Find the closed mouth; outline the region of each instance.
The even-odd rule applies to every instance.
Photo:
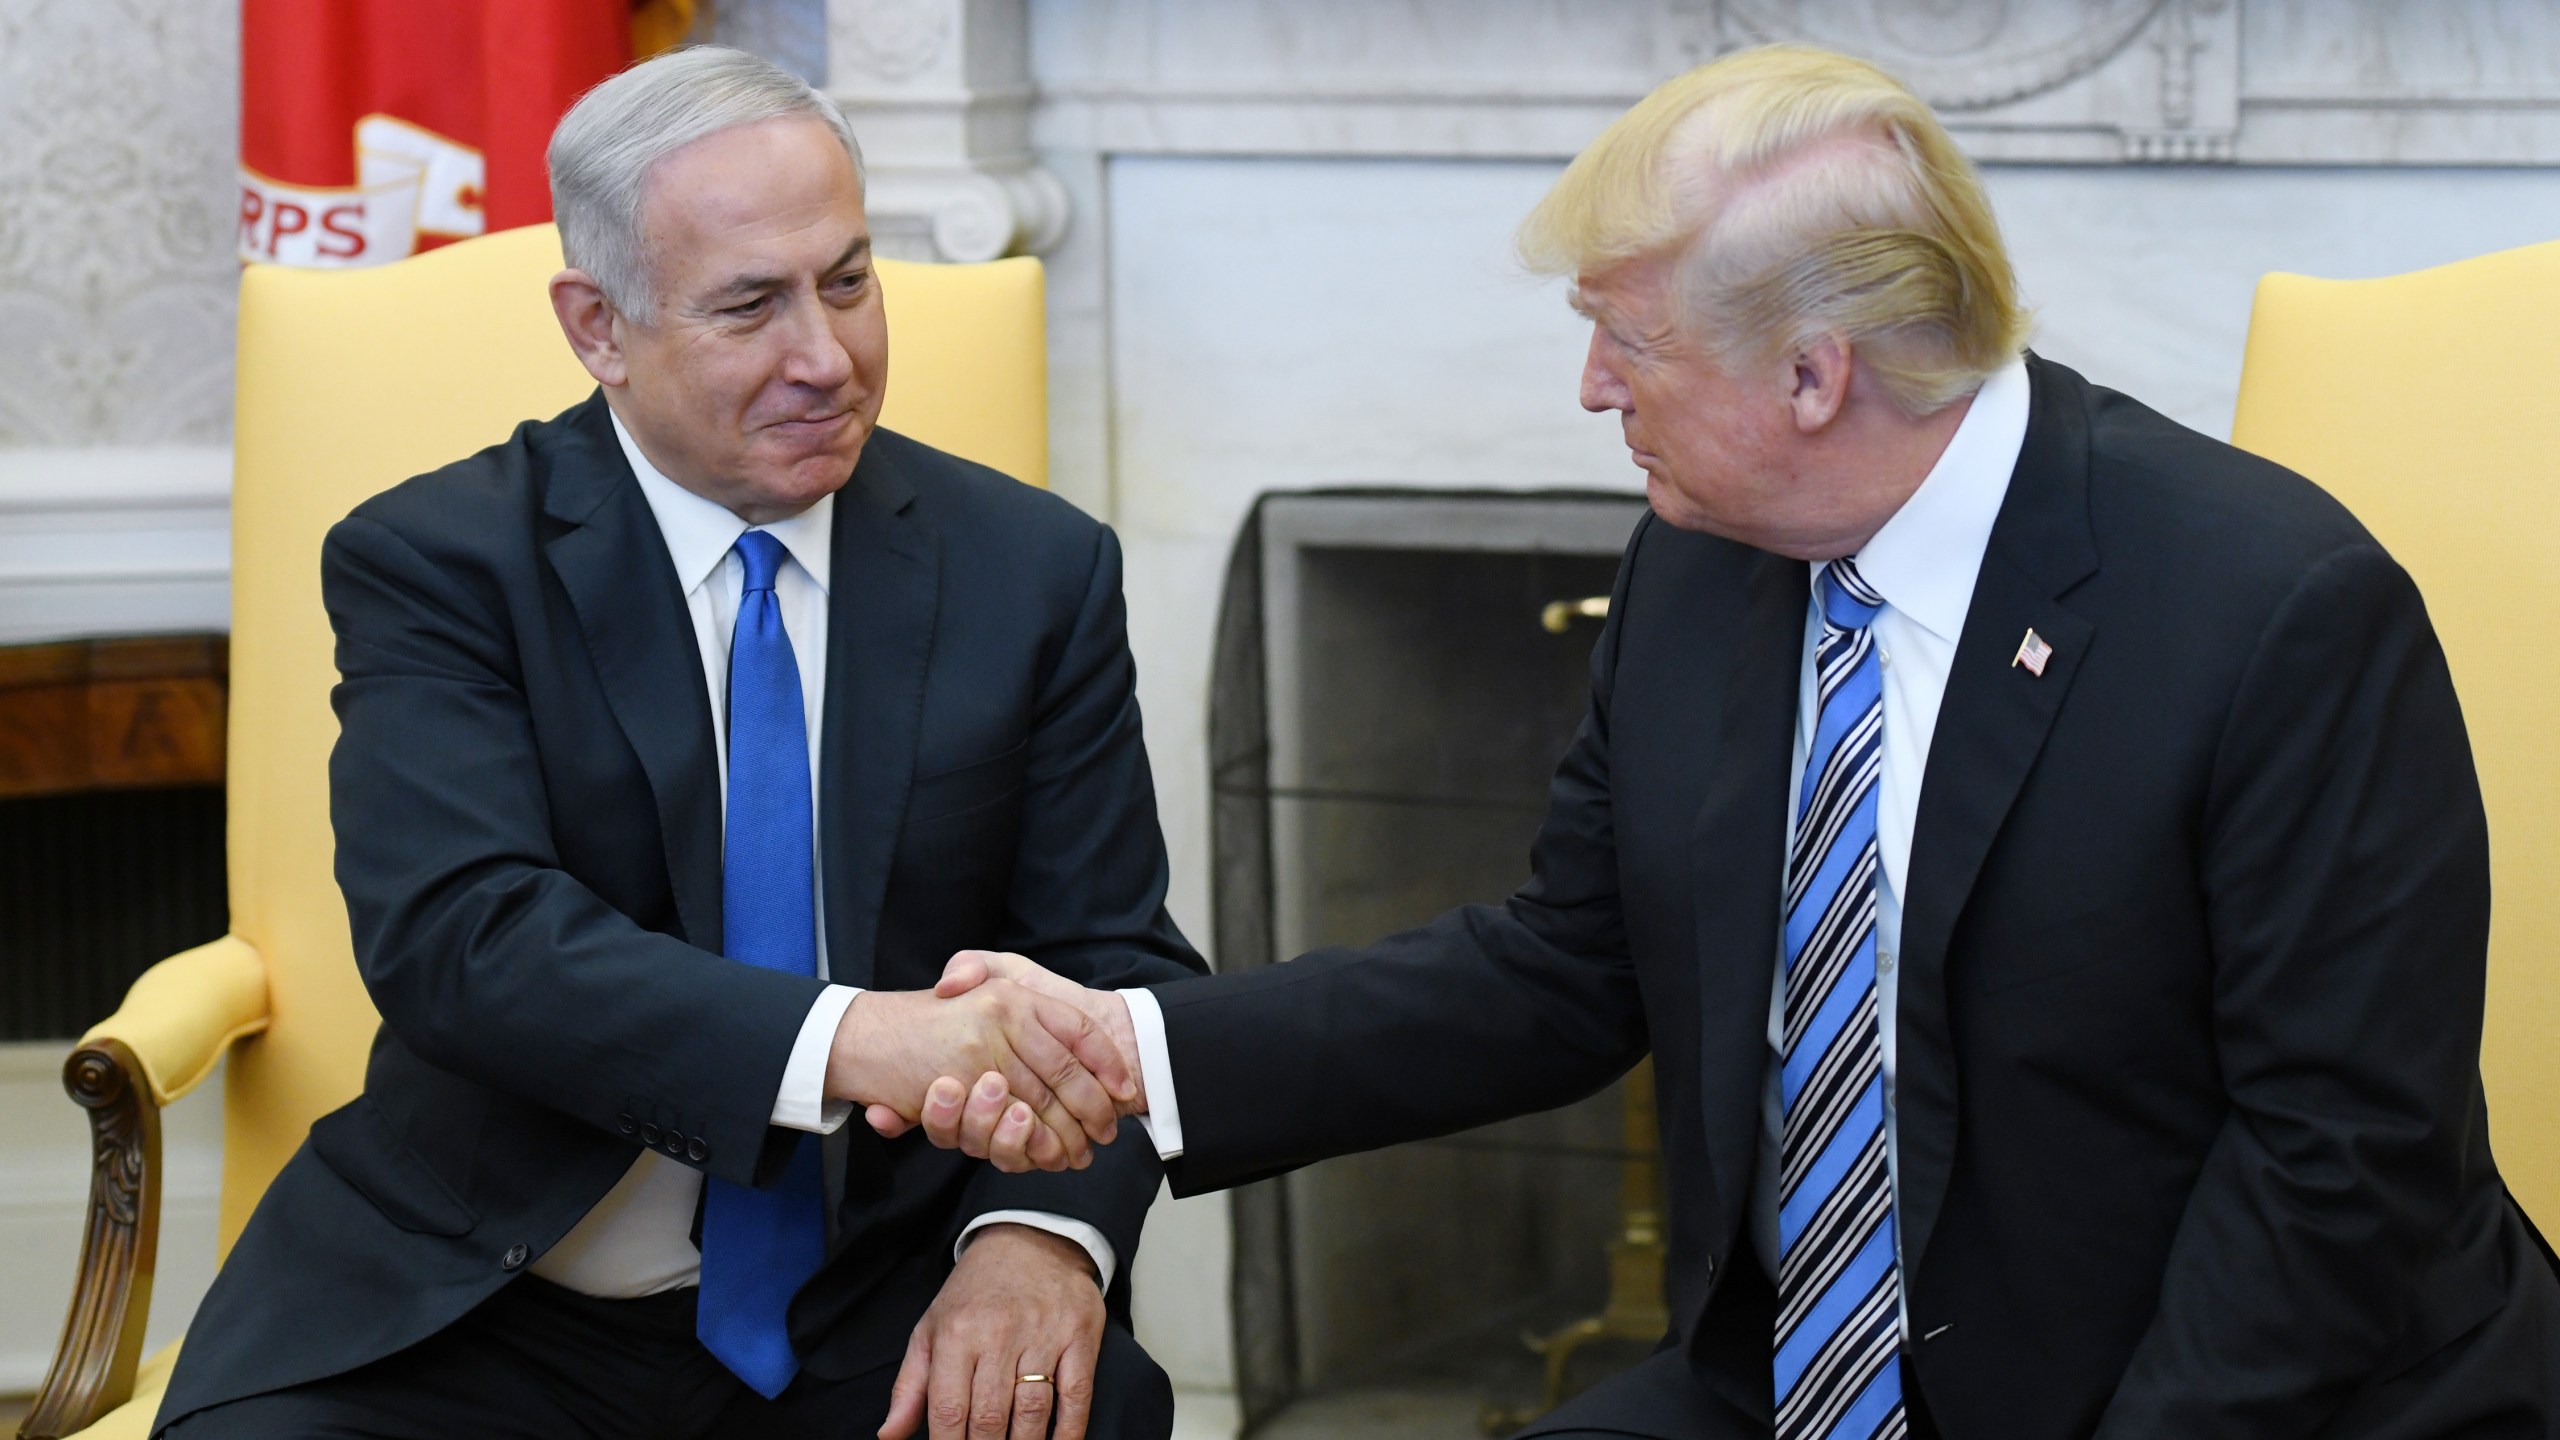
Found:
[[[805,431],[829,427],[853,415],[851,409],[812,417],[798,417],[771,422],[770,428],[788,431]]]

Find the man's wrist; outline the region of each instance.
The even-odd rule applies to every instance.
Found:
[[[856,994],[840,1016],[829,1050],[824,1087],[826,1097],[858,1104],[892,1103],[874,1093],[874,1076],[869,1073],[869,1062],[876,1057],[876,1048],[868,1043],[868,1030],[881,1002],[881,992],[865,989]]]
[[[852,1109],[848,1101],[829,1095],[827,1085],[837,1032],[843,1025],[845,1012],[860,992],[859,988],[830,984],[811,1006],[789,1052],[770,1120],[773,1125],[825,1134],[841,1126]]]
[[[997,1221],[974,1229],[966,1237],[961,1259],[982,1254],[985,1262],[1008,1266],[1045,1261],[1072,1269],[1101,1285],[1102,1281],[1094,1257],[1077,1240],[1019,1221]]]
[[[1052,1212],[1028,1209],[1002,1209],[985,1212],[970,1221],[954,1244],[955,1263],[985,1232],[1007,1226],[1021,1226],[1065,1240],[1080,1248],[1088,1262],[1087,1269],[1099,1289],[1108,1292],[1117,1274],[1118,1257],[1110,1240],[1095,1225]]]
[[[1181,1117],[1172,1074],[1168,1040],[1162,1010],[1154,995],[1144,987],[1116,991],[1127,1013],[1132,1033],[1132,1062],[1141,1080],[1140,1118],[1162,1161],[1179,1159],[1186,1152]]]

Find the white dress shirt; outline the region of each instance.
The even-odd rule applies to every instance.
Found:
[[[1898,1140],[1894,1115],[1896,959],[1912,839],[1930,743],[1984,553],[2025,439],[2031,388],[2022,358],[1985,381],[1949,443],[1919,488],[1855,556],[1859,572],[1887,602],[1872,624],[1881,659],[1884,723],[1879,803],[1878,988],[1889,1160],[1899,1205]],[[1771,1057],[1762,1100],[1763,1132],[1750,1215],[1752,1243],[1772,1278],[1778,1274],[1779,1156],[1783,1125],[1779,1083],[1783,1056],[1784,956],[1773,979],[1768,1035]],[[1150,1110],[1144,1121],[1163,1159],[1183,1153],[1181,1125],[1162,1011],[1146,989],[1125,990]],[[1814,655],[1823,620],[1813,581],[1820,567],[1809,565],[1789,817],[1819,716]]]
[[[727,816],[726,697],[731,641],[742,596],[744,565],[733,547],[749,528],[763,529],[782,543],[790,559],[776,575],[776,597],[799,671],[810,757],[813,818],[818,814],[832,553],[832,493],[791,518],[752,528],[732,511],[669,480],[647,459],[616,413],[614,432],[661,530],[693,624],[712,716],[722,813]],[[690,1236],[702,1186],[702,1172],[646,1149],[622,1178],[560,1241],[531,1266],[533,1273],[584,1294],[627,1299],[699,1283],[700,1255]],[[858,989],[830,984],[811,1008],[789,1053],[770,1119],[772,1124],[826,1135],[844,1125],[853,1107],[824,1095],[825,1071],[834,1035]],[[1043,1212],[997,1211],[975,1219],[958,1242],[963,1249],[978,1230],[1001,1221],[1027,1224],[1074,1240],[1091,1256],[1105,1290],[1111,1283],[1117,1256],[1097,1227]],[[829,975],[821,885],[815,919],[818,977]]]
[[[1884,714],[1878,815],[1877,998],[1884,1084],[1888,1165],[1900,1209],[1896,1100],[1898,955],[1912,838],[1936,722],[1987,544],[2023,445],[2031,390],[2022,359],[1987,380],[1923,484],[1853,558],[1860,575],[1887,602],[1871,625],[1879,653]],[[1770,1277],[1778,1276],[1785,972],[1782,939],[1767,1032],[1772,1054],[1762,1100],[1763,1130],[1751,1204],[1751,1241]],[[1810,565],[1785,852],[1792,853],[1798,790],[1819,718],[1814,655],[1824,625],[1818,592],[1812,588],[1821,566]]]

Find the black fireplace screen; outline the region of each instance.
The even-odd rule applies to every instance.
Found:
[[[218,785],[87,791],[0,800],[0,1041],[72,1039],[113,1011],[141,971],[165,956],[219,937],[226,928],[224,792]]]
[[[1466,492],[1359,489],[1269,496],[1256,506],[1231,552],[1218,624],[1209,717],[1215,956],[1222,971],[1271,964],[1318,945],[1359,942],[1425,921],[1453,904],[1500,901],[1522,878],[1551,772],[1588,704],[1588,657],[1599,623],[1570,604],[1606,595],[1642,500],[1620,492]],[[1622,1146],[1614,1093],[1576,1107],[1372,1156],[1348,1157],[1236,1192],[1233,1278],[1239,1394],[1250,1426],[1300,1395],[1421,1370],[1447,1379],[1450,1355],[1525,1360],[1516,1333],[1600,1299]],[[1540,623],[1559,600],[1575,618]]]

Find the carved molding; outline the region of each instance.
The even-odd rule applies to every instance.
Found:
[[[2215,163],[2236,159],[2241,75],[2237,0],[1720,0],[1719,51],[1774,41],[1803,41],[1866,56],[1888,69],[1929,100],[1976,159]]]
[[[898,257],[975,263],[1017,253],[1044,254],[1063,235],[1071,209],[1065,187],[1051,172],[1025,161],[1008,167],[875,168],[869,181],[868,208],[880,249]]]
[[[840,40],[836,54],[845,67],[839,74],[850,81],[855,75],[890,81],[908,81],[926,72],[947,52],[958,21],[958,6],[935,0],[852,0],[831,7],[831,27]]]
[[[21,1440],[52,1440],[77,1433],[131,1397],[148,1318],[157,1251],[160,1201],[160,1115],[137,1057],[120,1041],[105,1040],[74,1050],[64,1067],[64,1088],[89,1114],[92,1133],[92,1175],[88,1213],[75,1291],[59,1350],[20,1432]]]
[[[1941,111],[1977,111],[2005,105],[2055,89],[2107,63],[2165,10],[2184,8],[2180,0],[2091,0],[2061,5],[1988,0],[1967,4],[1931,3],[1927,0],[1841,0],[1837,3],[1809,3],[1805,0],[1728,0],[1723,8],[1728,46],[1793,39],[1866,54],[1886,66]]]
[[[1014,253],[1044,253],[1064,235],[1071,207],[1065,186],[1032,158],[1029,141],[1031,82],[1025,0],[828,0],[829,90],[844,107],[864,145],[868,174],[867,207],[881,251],[904,258],[978,262]]]
[[[1985,162],[2496,165],[2560,164],[2560,7],[2440,0],[2418,7],[2303,0],[1591,0],[1566,7],[1530,0],[1229,0],[1056,0],[1032,6],[1033,136],[1041,148],[1129,154],[1264,154],[1567,158],[1661,80],[1732,48],[1785,38],[1827,44],[1877,58],[1933,100],[1970,153]]]

